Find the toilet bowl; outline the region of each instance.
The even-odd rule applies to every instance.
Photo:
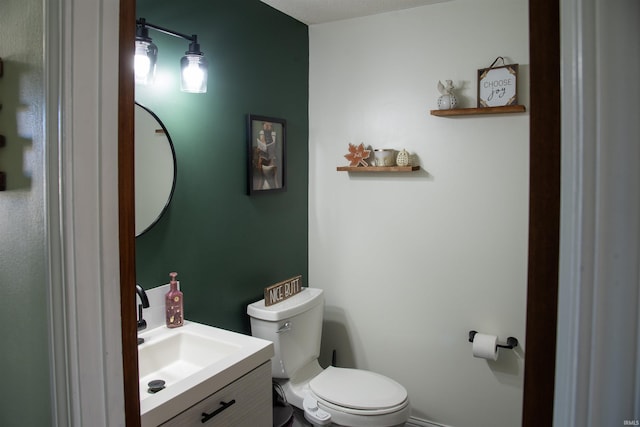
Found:
[[[288,402],[303,411],[307,420],[317,426],[335,425],[353,427],[383,427],[402,426],[408,420],[410,413],[409,399],[405,388],[394,380],[380,374],[364,370],[334,367],[322,368],[317,360],[319,354],[324,300],[322,289],[305,288],[298,294],[272,306],[265,306],[264,299],[251,304],[246,308],[250,318],[252,335],[274,342],[275,355],[272,359],[272,376],[281,386]]]

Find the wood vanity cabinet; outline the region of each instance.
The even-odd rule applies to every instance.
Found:
[[[160,425],[168,427],[193,427],[197,426],[212,427],[228,427],[232,426],[243,427],[269,427],[273,425],[272,412],[272,398],[271,361],[268,361],[171,419]]]

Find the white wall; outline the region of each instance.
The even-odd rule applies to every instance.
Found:
[[[528,114],[439,118],[428,114],[436,106],[438,80],[452,79],[464,106],[475,106],[477,69],[487,67],[498,55],[520,65],[520,103],[528,103],[528,6],[526,0],[461,0],[369,17],[310,26],[310,153],[309,284],[326,290],[325,333],[323,339],[323,360],[326,364],[332,349],[337,349],[337,365],[374,370],[394,378],[408,389],[415,419],[457,427],[506,427],[520,424],[524,364],[528,205]],[[411,151],[420,158],[421,171],[408,174],[351,174],[336,171],[336,166],[348,164],[344,157],[349,142]],[[467,336],[471,328],[505,338],[514,335],[523,345],[515,352],[503,351],[497,363],[473,358]]]

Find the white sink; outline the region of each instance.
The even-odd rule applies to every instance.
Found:
[[[194,333],[193,326],[189,325],[189,329],[181,328],[172,333],[159,334],[155,339],[140,346],[138,354],[139,360],[139,371],[141,394],[141,400],[153,395],[146,392],[146,385],[151,381],[159,379],[165,381],[165,386],[169,387],[183,379],[236,352],[242,347],[238,344],[219,340],[206,335]]]
[[[270,359],[273,355],[273,344],[269,341],[193,322],[186,322],[182,327],[171,329],[161,326],[138,335],[146,341],[138,347],[139,364],[141,420],[143,426],[155,426],[178,414],[184,410],[239,378]],[[165,388],[154,393],[149,392],[149,381],[163,380]]]

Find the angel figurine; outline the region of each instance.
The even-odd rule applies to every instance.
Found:
[[[437,88],[441,95],[437,101],[438,109],[443,110],[456,108],[457,104],[457,99],[453,91],[454,87],[451,80],[445,80],[446,86],[439,81]]]

